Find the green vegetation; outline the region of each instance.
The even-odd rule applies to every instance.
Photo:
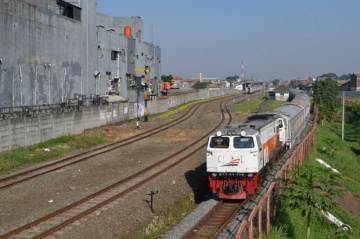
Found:
[[[326,172],[320,168],[314,168],[309,166],[305,166],[293,172],[293,174],[286,181],[286,185],[290,185],[284,192],[283,196],[284,202],[284,206],[294,210],[300,211],[304,221],[305,221],[306,235],[307,239],[311,239],[311,222],[319,216],[321,217],[321,210],[325,210],[327,211],[333,208],[332,197],[337,195],[337,192],[335,188],[335,174]]]
[[[167,119],[187,109],[191,106],[198,103],[210,101],[216,99],[224,98],[224,96],[219,96],[217,97],[213,97],[209,99],[195,100],[187,102],[189,103],[183,104],[181,105],[163,113],[158,114],[154,115],[151,115],[150,118],[151,121],[162,120]],[[229,95],[228,95],[226,96],[231,96]]]
[[[254,99],[248,99],[247,101],[241,102],[237,104],[234,105],[233,110],[235,112],[251,113],[255,113],[259,108],[262,102],[263,102],[262,98],[258,98]]]
[[[285,198],[282,202],[283,206],[279,209],[270,238],[304,238],[306,234],[307,222],[304,218],[303,209],[309,206],[304,197],[311,191],[315,194],[321,197],[325,189],[320,187],[325,181],[319,177],[326,178],[332,177],[333,173],[329,171],[324,170],[320,164],[314,159],[319,158],[323,160],[339,171],[341,175],[335,178],[335,182],[330,185],[339,185],[336,189],[350,191],[356,198],[352,200],[360,200],[360,165],[360,137],[357,118],[357,105],[351,112],[349,112],[345,129],[345,142],[341,142],[341,115],[338,108],[333,115],[333,122],[324,121],[324,125],[318,125],[316,133],[316,139],[313,151],[300,172],[312,172],[317,175],[312,186],[315,190],[305,190],[302,186],[297,189],[299,193],[297,199],[303,199],[298,201],[299,205],[297,208],[285,206],[291,204],[291,197]],[[349,212],[349,210],[338,205],[334,205],[329,211],[345,223],[352,227],[351,231],[346,232],[329,223],[325,218],[318,213],[313,214],[310,221],[311,231],[311,238],[360,238],[360,211],[356,215]],[[345,206],[351,207],[350,203],[343,202]],[[287,233],[285,237],[279,231]],[[317,199],[325,200],[325,197]],[[304,174],[309,176],[309,173]]]
[[[285,103],[286,102],[274,100],[267,100],[261,105],[260,110],[262,112],[268,112],[273,110],[279,107]]]
[[[154,115],[150,115],[149,118],[151,121],[162,120],[167,119],[181,112],[186,110],[187,109],[191,106],[195,104],[200,102],[200,100],[195,100],[197,101],[192,101],[185,104],[179,106],[166,112]]]
[[[279,86],[280,82],[280,80],[279,79],[275,79],[271,81],[273,82],[272,83],[274,87],[275,87]]]
[[[169,206],[166,210],[162,211],[159,215],[157,215],[147,224],[130,235],[124,237],[124,238],[139,239],[153,239],[160,238],[160,236],[169,230],[171,226],[179,222],[186,215],[195,209],[196,205],[193,193],[185,193],[177,199],[173,205]]]
[[[172,80],[173,82],[173,76],[171,75],[162,75],[161,78],[162,82],[168,82],[172,85],[173,84]]]
[[[335,113],[337,105],[337,101],[336,99],[338,95],[339,91],[338,86],[336,81],[328,77],[324,80],[320,80],[315,82],[313,86],[314,95],[314,99],[319,109],[319,120],[321,121],[326,120],[331,121],[333,118],[333,114]]]
[[[209,83],[207,82],[199,82],[195,83],[192,87],[192,88],[197,89],[206,89],[207,88]]]
[[[98,145],[103,144],[107,142],[106,136],[100,134],[98,135],[87,135],[83,134],[83,135],[68,136],[64,136],[41,143],[31,146],[27,147],[23,147],[16,149],[0,154],[0,172],[6,172],[14,169],[18,167],[23,166],[32,165],[52,158],[64,156],[66,154],[73,151],[85,149]]]
[[[234,112],[251,113],[256,113],[257,111],[262,112],[268,112],[273,110],[281,106],[285,102],[273,100],[263,100],[263,96],[254,99],[250,99],[244,102],[240,102],[240,103],[234,105],[233,110]]]

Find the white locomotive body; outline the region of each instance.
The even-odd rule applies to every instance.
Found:
[[[302,92],[296,92],[295,99],[290,103],[284,105],[269,113],[259,114],[249,117],[247,121],[240,124],[229,126],[213,135],[209,137],[207,149],[206,164],[210,186],[213,192],[217,194],[219,198],[226,199],[244,199],[249,195],[254,194],[262,171],[280,150],[292,147],[303,131],[310,114],[310,102],[309,97]]]

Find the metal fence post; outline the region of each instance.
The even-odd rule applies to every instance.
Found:
[[[258,210],[258,238],[261,239],[262,237],[262,204],[260,204]]]

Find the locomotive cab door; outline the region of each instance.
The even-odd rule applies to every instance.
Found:
[[[279,140],[281,143],[281,145],[284,145],[286,142],[286,136],[285,123],[283,119],[279,119],[278,122],[278,127],[277,125],[278,130]]]

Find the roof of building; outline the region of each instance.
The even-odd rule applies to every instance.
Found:
[[[283,85],[279,85],[275,90],[275,92],[284,93],[288,93],[289,92],[289,88],[287,86]]]

